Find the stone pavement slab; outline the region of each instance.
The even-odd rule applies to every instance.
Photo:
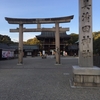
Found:
[[[72,65],[77,65],[78,63],[78,58],[74,57],[62,57],[61,60],[61,65],[55,65],[55,59],[51,57],[46,58],[48,59],[43,59],[39,57],[35,57],[31,58],[32,57],[27,57],[25,58],[24,59],[24,63],[22,66],[18,66],[17,63],[18,60],[16,59],[0,61],[0,100],[100,100],[100,88],[71,88],[70,85],[69,79],[73,78],[72,77]]]

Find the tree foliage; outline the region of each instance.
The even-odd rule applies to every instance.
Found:
[[[93,32],[93,47],[94,53],[99,53],[100,55],[100,31],[96,32]]]
[[[25,44],[32,45],[39,45],[40,43],[40,41],[35,37],[31,39],[26,40],[28,41],[23,43]]]
[[[5,35],[0,35],[0,43],[6,43],[7,44],[12,43],[11,38],[9,36]]]
[[[93,32],[93,50],[94,54],[97,54],[97,52],[100,56],[100,31],[96,32]],[[71,38],[72,39],[68,40],[68,44],[74,44],[77,40],[78,42],[79,36],[79,35],[75,33],[72,33],[70,34]]]
[[[74,44],[77,40],[78,42],[79,35],[75,33],[72,33],[70,34],[71,38],[72,39],[68,40],[68,44]]]

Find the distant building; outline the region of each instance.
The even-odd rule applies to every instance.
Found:
[[[76,43],[68,46],[68,51],[67,52],[69,56],[74,56],[78,55],[78,45]]]
[[[0,43],[0,59],[6,59],[18,57],[18,52],[19,54],[18,48],[18,44],[12,44],[8,45],[3,43]],[[31,57],[36,56],[37,56],[39,52],[39,45],[23,45],[23,55],[24,57],[29,56],[33,56]]]
[[[23,45],[23,50],[24,56],[37,56],[39,51],[39,45]],[[18,54],[18,44],[11,44],[10,47],[14,49],[15,49],[15,54]]]
[[[40,49],[41,51],[45,50],[45,53],[49,55],[52,54],[52,50],[55,50],[55,32],[41,32],[41,34],[36,36],[39,41],[40,39],[41,45]],[[60,48],[61,54],[63,51],[67,51],[66,50],[67,41],[70,39],[70,35],[67,35],[66,32],[62,32],[64,33],[60,33]]]

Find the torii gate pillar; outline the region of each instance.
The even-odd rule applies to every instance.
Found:
[[[55,37],[55,42],[56,46],[55,44],[56,52],[56,64],[60,64],[60,38],[59,27],[59,23],[55,23],[56,30]]]
[[[19,41],[18,54],[18,65],[22,65],[23,63],[23,24],[19,24]]]

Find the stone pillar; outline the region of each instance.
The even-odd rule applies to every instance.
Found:
[[[56,64],[60,64],[60,38],[59,27],[59,23],[55,23],[56,32],[55,33],[55,43],[56,55]]]
[[[93,66],[93,44],[92,29],[92,0],[79,0],[79,66],[73,66],[73,75],[74,73],[73,80],[73,85],[76,86],[90,86],[88,87],[92,86],[92,87],[96,86],[100,86],[100,68],[99,68],[95,66]]]
[[[39,28],[41,28],[41,24],[37,24],[37,28],[41,29]]]
[[[79,66],[82,67],[93,67],[93,44],[92,29],[92,0],[79,0]]]
[[[19,43],[18,52],[19,54],[18,59],[18,65],[22,65],[23,63],[23,24],[19,24]]]

